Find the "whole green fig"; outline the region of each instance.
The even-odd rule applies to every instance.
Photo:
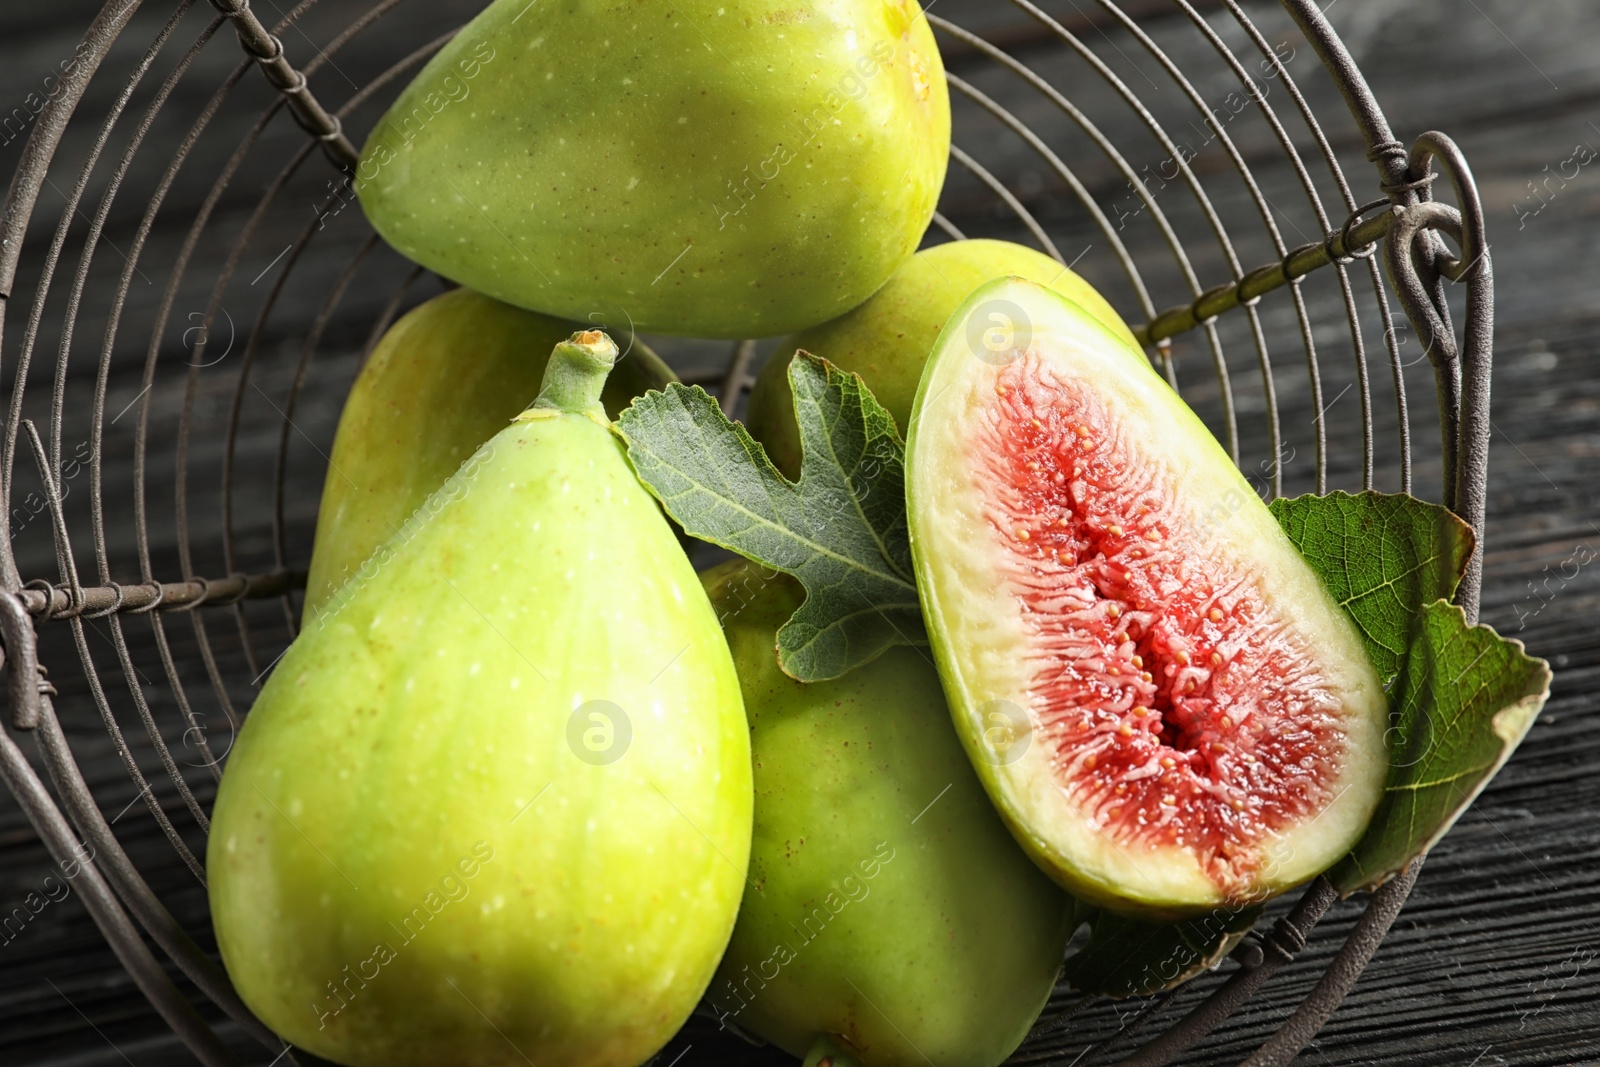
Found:
[[[985,238],[944,243],[915,254],[867,303],[831,321],[786,339],[763,368],[749,399],[747,423],[752,436],[761,441],[776,465],[791,477],[799,476],[800,444],[787,373],[788,363],[798,349],[822,356],[842,369],[859,374],[904,434],[925,362],[946,322],[973,289],[992,279],[1015,275],[1042,284],[1079,303],[1106,326],[1138,348],[1124,321],[1084,279],[1048,256],[1021,245]]]
[[[475,453],[378,552],[372,574],[345,584],[277,664],[241,732],[220,782],[207,854],[210,904],[223,963],[245,1002],[270,1028],[313,1055],[360,1067],[635,1067],[668,1041],[702,995],[730,933],[744,884],[752,813],[748,733],[733,665],[705,592],[656,505],[629,468],[598,399],[617,348],[596,331],[556,347],[537,402]]]
[[[576,324],[516,308],[464,287],[438,295],[408,312],[385,333],[362,368],[345,403],[329,460],[306,590],[304,616],[308,623],[326,602],[457,468],[535,398],[552,348],[580,327]],[[601,401],[612,418],[636,396],[676,379],[670,369],[643,343],[634,338],[605,381]]]
[[[1073,902],[1028,860],[993,810],[952,728],[936,670],[921,651],[900,647],[834,681],[801,684],[781,672],[775,656],[775,632],[801,602],[793,579],[736,560],[704,575],[736,663],[751,728],[756,800],[749,883],[732,940],[708,995],[721,1018],[815,1064],[828,1055],[836,1067],[938,1064],[942,1067],[994,1067],[1019,1045],[1052,989],[1072,929]]]
[[[769,337],[829,320],[867,299],[916,248],[940,194],[949,151],[950,105],[940,56],[917,0],[680,0],[655,6],[625,0],[495,1],[436,54],[372,131],[357,170],[356,189],[370,222],[395,248],[430,269],[513,304],[564,317],[673,334],[707,337]]]

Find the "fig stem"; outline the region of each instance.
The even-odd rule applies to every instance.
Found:
[[[530,409],[551,409],[573,414],[598,414],[604,419],[604,410],[600,398],[607,376],[619,356],[618,347],[607,334],[599,330],[578,331],[555,346],[544,373],[539,394]]]
[[[805,1057],[803,1067],[861,1067],[860,1060],[843,1049],[842,1043],[829,1034],[823,1034],[818,1036]]]

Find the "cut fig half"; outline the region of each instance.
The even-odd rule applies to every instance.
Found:
[[[1127,914],[1167,919],[1265,899],[1323,872],[1350,849],[1370,819],[1386,781],[1386,698],[1355,629],[1204,424],[1135,350],[1074,303],[1036,284],[1010,277],[980,287],[948,322],[927,364],[909,425],[906,472],[911,543],[924,614],[958,732],[994,801],[1019,841],[1058,882],[1084,900]]]

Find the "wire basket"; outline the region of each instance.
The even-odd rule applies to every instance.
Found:
[[[0,621],[13,732],[0,735],[0,774],[57,863],[80,866],[74,880],[92,918],[154,1008],[207,1067],[300,1057],[248,1014],[210,953],[201,858],[219,767],[260,682],[294,635],[321,483],[341,401],[362,359],[400,313],[438,290],[441,281],[385,248],[350,204],[355,141],[411,76],[474,11],[395,0],[305,0],[270,25],[243,0],[107,2],[35,114],[0,219],[0,348],[11,371],[0,494],[11,528],[0,549]],[[927,13],[946,58],[956,133],[949,178],[927,241],[983,235],[1029,242],[1088,277],[1137,327],[1140,341],[1264,494],[1365,487],[1414,492],[1449,505],[1482,535],[1494,294],[1481,203],[1465,158],[1443,133],[1398,141],[1350,54],[1312,0],[1085,0],[1058,10],[946,0]],[[1238,947],[1229,966],[1185,985],[1186,1014],[1166,994],[1121,1013],[1085,1047],[1080,1025],[1106,1006],[1062,988],[1020,1054],[1031,1062],[1161,1064],[1182,1058],[1297,955],[1336,896],[1319,878]],[[1416,877],[1416,866],[1372,894],[1312,989],[1244,1061],[1254,1067],[1291,1061],[1336,1010],[1395,919]],[[711,384],[731,411],[750,382],[757,345],[657,344],[686,379]],[[1439,432],[1413,432],[1411,394],[1432,388]],[[1457,600],[1475,618],[1479,577],[1475,561]],[[39,205],[45,188],[67,201],[52,222]],[[1450,181],[1454,206],[1433,198],[1435,171]],[[106,811],[143,809],[113,832]]]

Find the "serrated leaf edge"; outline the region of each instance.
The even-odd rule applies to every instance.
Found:
[[[1514,754],[1549,697],[1553,673],[1547,660],[1529,654],[1522,640],[1503,636],[1486,624],[1467,624],[1465,611],[1458,605],[1443,600],[1425,606],[1424,611],[1443,606],[1460,620],[1462,634],[1483,631],[1512,650],[1512,654],[1525,660],[1536,667],[1533,679],[1538,687],[1495,712],[1489,726],[1502,743],[1501,751],[1491,762],[1453,777],[1415,785],[1385,786],[1384,796],[1401,790],[1430,788],[1481,771],[1483,776],[1444,821],[1398,865],[1388,864],[1383,871],[1361,874],[1354,880],[1336,878],[1337,873],[1347,861],[1354,869],[1361,866],[1355,855],[1361,842],[1327,873],[1343,900],[1358,892],[1376,889],[1400,873],[1415,860],[1429,851],[1445,836]],[[1361,841],[1377,827],[1374,823],[1369,825]]]

